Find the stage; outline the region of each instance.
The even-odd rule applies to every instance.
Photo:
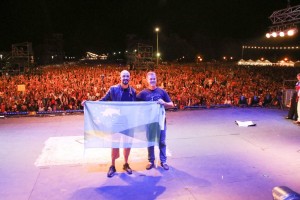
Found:
[[[157,168],[147,171],[145,167],[147,163],[147,149],[132,149],[129,163],[134,172],[131,176],[122,171],[123,155],[118,159],[116,168],[118,173],[112,178],[107,178],[107,172],[110,165],[110,149],[83,149],[83,114],[59,116],[7,118],[0,119],[0,159],[0,195],[2,200],[37,200],[46,199],[53,200],[112,199],[145,199],[150,200],[154,199],[229,200],[263,200],[272,199],[272,189],[277,186],[286,186],[299,193],[300,189],[300,126],[293,124],[291,120],[283,119],[287,114],[287,110],[260,108],[220,108],[214,109],[167,112],[167,131],[168,163],[171,169],[165,172],[158,164]],[[241,127],[236,124],[235,120],[244,121],[252,121],[257,126]]]

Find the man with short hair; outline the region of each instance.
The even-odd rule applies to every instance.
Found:
[[[140,92],[137,96],[137,100],[144,101],[155,101],[159,104],[164,106],[166,108],[173,107],[174,105],[166,91],[158,87],[157,86],[157,82],[156,73],[152,71],[151,71],[147,73],[147,77],[148,88],[145,89]],[[166,170],[170,169],[169,168],[168,164],[166,163],[167,159],[166,152],[166,119],[164,123],[165,123],[164,130],[161,130],[160,135],[159,142],[159,146],[161,166]],[[155,157],[154,146],[150,146],[149,148],[148,146],[148,159],[150,163],[146,166],[146,169],[149,170],[155,167],[154,160],[155,162]]]
[[[120,84],[115,85],[111,86],[107,92],[104,97],[103,97],[98,101],[135,101],[136,99],[136,92],[134,88],[130,86],[129,85],[130,78],[130,74],[127,70],[123,70],[120,74]],[[112,148],[111,157],[111,165],[107,174],[107,177],[113,177],[116,171],[115,164],[115,160],[120,157],[119,148]],[[125,163],[123,166],[123,168],[128,174],[132,174],[132,170],[128,164],[128,160],[131,148],[124,148],[123,152]],[[82,102],[82,105],[84,105],[84,102]]]

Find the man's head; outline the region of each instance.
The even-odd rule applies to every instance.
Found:
[[[297,76],[298,81],[300,81],[300,73],[298,73]]]
[[[156,74],[155,72],[151,71],[147,73],[147,81],[150,87],[155,88],[157,83]]]
[[[124,71],[121,71],[120,75],[121,83],[123,86],[127,86],[129,83],[130,77],[130,73],[126,70],[122,70]]]

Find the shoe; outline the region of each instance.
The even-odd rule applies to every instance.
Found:
[[[109,169],[108,174],[107,172],[107,177],[113,177],[116,171],[116,170],[115,166],[111,166]]]
[[[295,121],[292,123],[297,124],[299,125],[300,123],[300,121]]]
[[[155,168],[155,164],[153,163],[149,163],[146,167],[147,170],[149,170],[153,168]]]
[[[128,174],[132,174],[132,170],[129,165],[130,164],[126,163],[123,165],[123,168]]]
[[[162,166],[164,170],[169,170],[169,166],[165,163],[161,163],[161,167]]]

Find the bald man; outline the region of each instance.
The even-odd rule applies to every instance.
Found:
[[[130,79],[130,75],[129,71],[125,70],[122,70],[120,74],[120,83],[116,85],[110,87],[110,88],[105,95],[105,96],[100,99],[100,101],[135,101],[136,99],[136,92],[129,84]],[[107,174],[108,177],[113,177],[116,171],[115,164],[115,160],[120,157],[119,148],[112,148],[111,157],[111,165]],[[131,148],[124,148],[123,152],[125,163],[123,166],[123,168],[128,174],[132,174],[132,170],[128,164],[128,160]]]

